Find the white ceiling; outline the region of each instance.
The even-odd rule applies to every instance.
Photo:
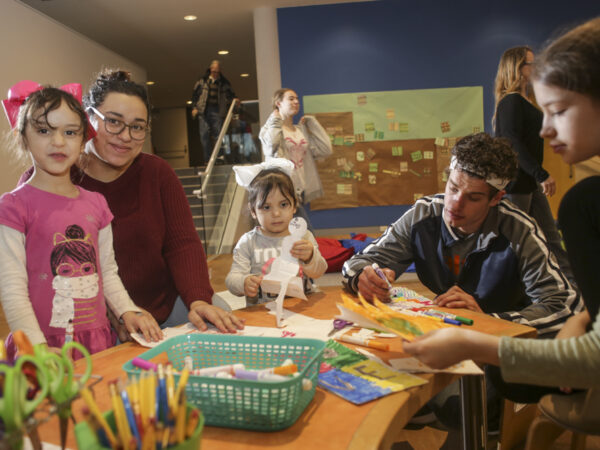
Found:
[[[154,107],[182,106],[191,96],[193,86],[198,77],[204,73],[211,60],[217,58],[222,61],[222,72],[230,81],[240,99],[257,99],[257,93],[253,22],[253,10],[259,6],[284,7],[334,3],[341,3],[341,0],[20,0],[24,3],[140,65],[147,69],[148,79],[157,82],[150,90]],[[183,15],[194,14],[199,18],[192,22],[183,21]],[[220,49],[230,50],[230,55],[221,56],[216,53]],[[249,73],[251,77],[241,78],[240,73]]]

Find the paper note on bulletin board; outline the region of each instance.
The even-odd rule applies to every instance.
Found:
[[[458,138],[483,129],[483,87],[458,88],[305,96],[303,100],[306,114],[314,114],[331,137],[333,148],[333,155],[317,164],[326,195],[310,203],[313,210],[361,206],[412,204],[417,198],[442,191],[446,182],[445,170],[449,162],[451,148]]]

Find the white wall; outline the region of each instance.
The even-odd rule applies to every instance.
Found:
[[[9,88],[17,82],[24,79],[32,80],[42,84],[61,85],[73,82],[81,83],[85,91],[97,72],[103,67],[117,67],[130,71],[134,80],[143,83],[148,79],[145,69],[51,19],[15,0],[0,0],[0,53],[2,60],[0,74],[0,97],[4,99]],[[2,148],[0,155],[2,162],[0,166],[0,193],[12,190],[23,168],[11,157],[6,148]],[[9,130],[8,122],[2,112],[0,120],[0,133],[4,136]],[[145,151],[150,149],[150,139],[146,140]]]
[[[174,168],[180,168],[189,167],[189,157],[187,123],[186,115],[187,113],[186,108],[165,108],[154,110],[152,118],[152,139],[153,149],[156,154],[164,159]]]

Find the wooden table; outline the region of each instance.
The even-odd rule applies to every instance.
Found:
[[[320,388],[316,390],[315,397],[295,424],[285,430],[274,432],[258,432],[205,426],[202,442],[202,449],[263,449],[269,447],[280,447],[288,449],[304,449],[318,448],[363,450],[389,448],[395,440],[397,434],[420,407],[441,390],[460,377],[447,374],[423,374],[430,383],[387,396],[363,405],[357,406]],[[126,375],[121,368],[124,363],[146,350],[136,344],[127,343],[93,355],[94,366],[93,373],[105,378],[95,389],[96,398],[102,411],[110,409],[107,381]],[[289,299],[285,301],[285,308],[315,318],[328,319],[339,313],[335,303],[340,301],[341,287],[324,287],[321,292],[310,295],[308,301]],[[461,310],[460,315],[475,319],[473,329],[496,335],[519,336],[527,337],[535,335],[535,329],[525,326],[492,318],[488,316]],[[237,316],[245,319],[247,325],[275,327],[275,317],[266,313],[266,308],[261,305],[234,312]],[[41,427],[40,434],[43,441],[59,444],[58,422],[53,420]],[[391,341],[391,352],[379,353],[382,358],[397,358],[403,356],[400,338]],[[71,426],[67,444],[71,448],[77,448]],[[75,418],[80,419],[81,399],[74,403]]]

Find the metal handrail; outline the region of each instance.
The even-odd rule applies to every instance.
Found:
[[[233,100],[231,104],[228,113],[222,126],[217,140],[214,147],[210,158],[205,170],[198,175],[203,175],[203,181],[200,190],[193,191],[195,195],[200,196],[200,195],[204,196],[207,187],[212,174],[215,163],[222,144],[223,139],[233,116],[233,112],[236,105],[237,100]]]

